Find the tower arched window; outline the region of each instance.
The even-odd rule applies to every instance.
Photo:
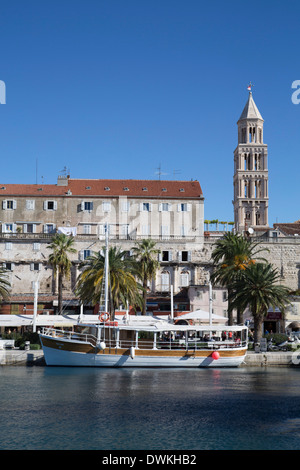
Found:
[[[246,128],[242,128],[241,131],[241,141],[242,143],[246,143]]]
[[[256,142],[256,128],[254,127],[249,127],[249,140],[250,144],[252,141],[252,143]]]

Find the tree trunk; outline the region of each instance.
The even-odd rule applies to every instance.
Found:
[[[232,310],[231,303],[228,299],[228,325],[231,326],[233,325],[233,312]],[[230,293],[231,292],[229,288],[228,290],[228,298]]]
[[[62,296],[63,284],[63,274],[59,269],[58,280],[58,312],[61,316],[62,313],[63,305],[62,306],[63,300]]]
[[[262,332],[263,316],[259,315],[253,315],[254,317],[254,343],[259,343],[262,337]]]
[[[148,279],[144,278],[143,283],[143,304],[142,315],[146,315],[146,311],[147,295],[147,280]]]
[[[242,311],[239,309],[237,309],[237,323],[238,325],[243,324],[243,311]]]

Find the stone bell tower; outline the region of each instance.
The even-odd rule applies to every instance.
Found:
[[[263,125],[264,121],[253,99],[252,93],[250,90],[248,100],[240,117],[237,122],[238,128],[238,144],[234,152],[234,218],[236,231],[241,233],[250,229],[250,232],[266,230],[268,226],[268,172],[267,145],[263,143]]]

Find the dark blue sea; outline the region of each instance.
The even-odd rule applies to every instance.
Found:
[[[294,450],[300,448],[300,368],[276,368],[200,369],[136,369],[130,370],[118,369],[56,368],[15,366],[1,366],[0,371],[0,450],[178,450]]]

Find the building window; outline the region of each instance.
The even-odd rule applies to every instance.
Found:
[[[189,227],[185,225],[181,225],[180,229],[181,231],[181,236],[183,237],[187,236],[189,231]]]
[[[165,250],[160,253],[160,258],[159,256],[160,261],[165,262],[172,261],[172,251],[168,250]]]
[[[26,210],[34,210],[35,208],[35,200],[26,200],[26,202],[25,206]]]
[[[111,210],[111,202],[103,202],[102,204],[102,208],[103,212],[110,212]]]
[[[167,203],[160,203],[159,206],[159,211],[170,211],[171,209],[171,204]]]
[[[90,250],[83,250],[83,258],[86,259],[92,255],[92,251]]]
[[[98,227],[98,235],[100,238],[101,239],[105,239],[105,225],[103,224],[99,224]],[[107,226],[108,235],[110,235],[111,229],[109,223]]]
[[[81,209],[82,211],[91,212],[93,209],[93,202],[85,201],[84,200],[81,204]]]
[[[148,236],[150,233],[150,225],[142,225],[141,230],[142,228],[142,235],[144,236]]]
[[[2,225],[2,233],[15,233],[16,231],[16,224],[10,223],[5,223],[3,224]]]
[[[40,263],[31,263],[30,266],[30,270],[33,271],[40,271],[41,267],[40,268]]]
[[[86,224],[84,225],[83,226],[83,233],[86,234],[91,234],[91,225],[87,224]]]
[[[166,226],[162,225],[161,228],[161,237],[162,239],[166,239],[169,238],[169,232],[170,234],[169,227],[170,226]]]
[[[170,276],[169,272],[165,271],[164,270],[161,274],[161,291],[169,291],[170,289]]]
[[[145,203],[147,202],[143,203],[142,204],[142,211],[147,212],[151,211],[151,203]]]
[[[191,210],[191,204],[185,203],[181,203],[179,204],[178,205],[178,212],[186,212]]]
[[[51,200],[46,200],[48,201],[44,201],[44,210],[47,210],[52,211],[57,210],[57,201]]]
[[[179,253],[179,260],[182,261],[191,261],[191,252],[189,251],[182,251],[180,252]]]
[[[44,227],[44,233],[49,233],[47,234],[55,233],[56,225],[54,224],[45,224]]]
[[[40,250],[41,244],[39,243],[33,243],[33,251],[39,251]]]
[[[93,254],[91,250],[85,249],[87,250],[81,250],[79,253],[79,259],[81,260],[85,260]]]
[[[32,223],[28,223],[30,224],[24,224],[23,230],[24,228],[24,233],[35,233],[36,231],[36,225]]]
[[[14,263],[10,262],[7,262],[3,264],[5,269],[8,271],[13,271],[14,267]]]
[[[14,200],[6,200],[2,201],[2,207],[5,211],[6,209],[11,210],[16,209],[17,205],[16,201]]]
[[[129,212],[130,206],[130,202],[126,201],[127,202],[122,202],[122,212]]]
[[[189,272],[187,271],[182,271],[180,275],[180,283],[181,287],[188,287],[189,285]]]

